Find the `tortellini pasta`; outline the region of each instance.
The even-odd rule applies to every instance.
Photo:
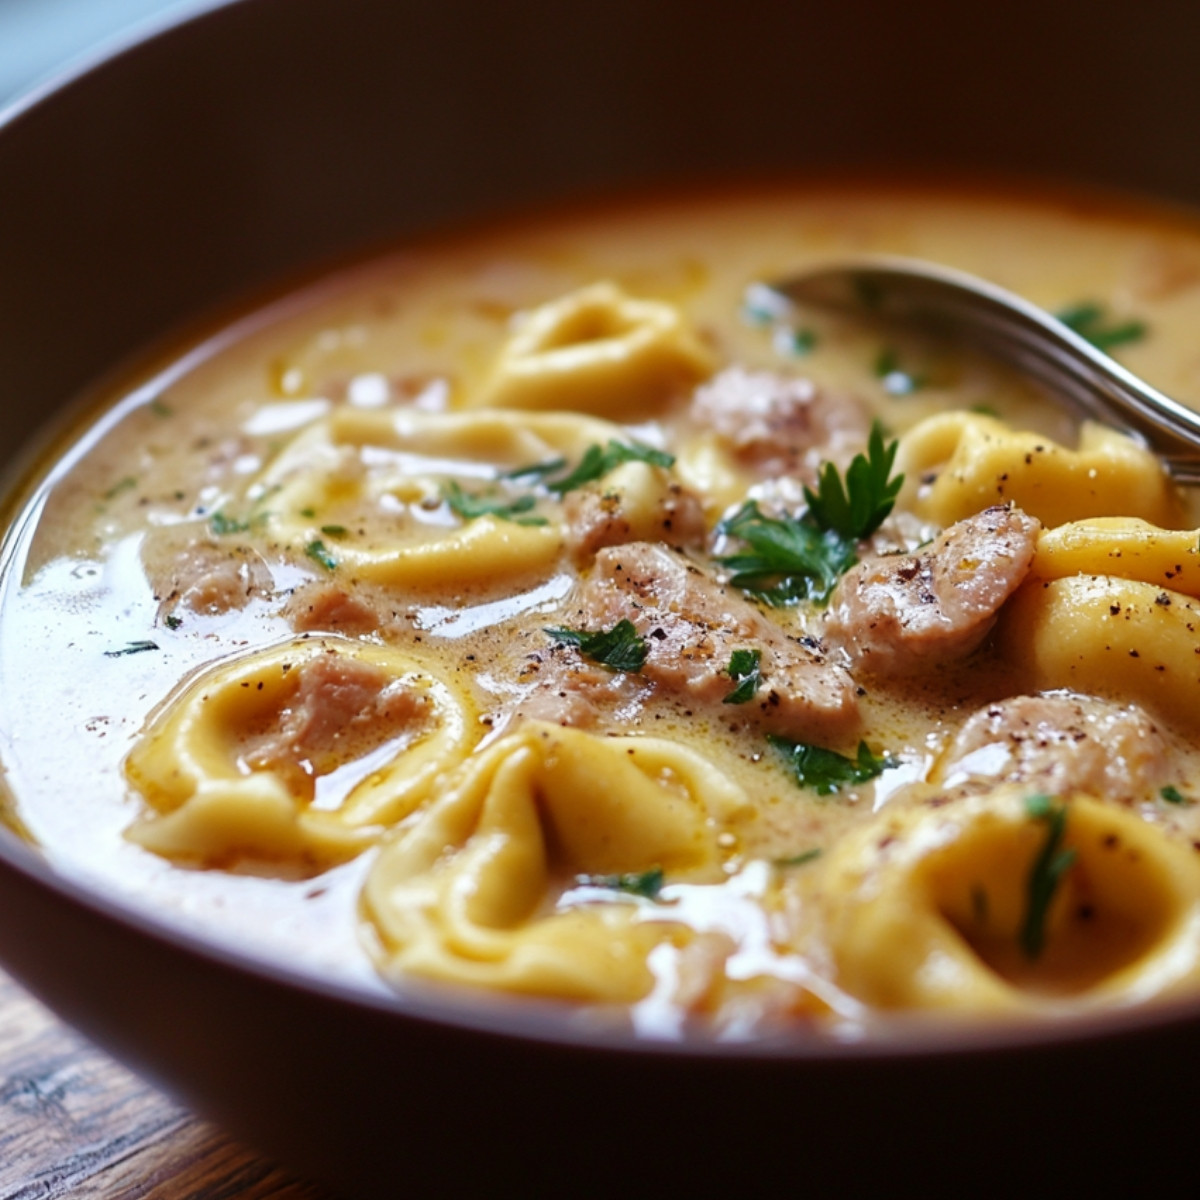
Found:
[[[653,982],[645,957],[657,943],[689,936],[666,912],[646,913],[636,902],[555,906],[555,897],[578,876],[611,876],[661,869],[672,880],[718,883],[724,855],[717,834],[749,804],[744,792],[693,751],[656,738],[608,738],[531,721],[474,756],[426,811],[397,830],[382,850],[364,889],[364,904],[389,971],[591,1001],[628,1002],[644,996]]]
[[[994,504],[1013,502],[1049,527],[1090,517],[1132,516],[1166,527],[1177,527],[1183,520],[1179,500],[1163,468],[1153,454],[1120,433],[1088,421],[1081,426],[1078,449],[1072,451],[1039,434],[1015,431],[998,419],[983,414],[959,411],[933,416],[919,423],[901,438],[897,464],[915,493],[912,508],[921,516],[946,526]]]
[[[446,503],[447,488],[486,495],[502,507],[517,494],[504,474],[552,461],[580,459],[588,448],[624,436],[619,426],[573,414],[529,414],[493,411],[441,414],[343,407],[301,433],[263,475],[259,485],[265,530],[298,548],[320,546],[319,560],[369,581],[421,591],[508,585],[548,574],[563,549],[562,521],[556,507],[512,513],[513,520],[485,512],[473,520],[460,520]]]
[[[632,299],[611,283],[600,282],[528,312],[504,348],[491,378],[474,402],[490,407],[580,411],[616,420],[641,418],[655,413],[682,390],[713,371],[715,359],[675,308],[660,301]]]
[[[1200,862],[1190,846],[1179,844],[1137,816],[1087,797],[1042,798],[1044,810],[1031,803],[1028,790],[1008,788],[941,807],[921,807],[883,816],[847,838],[827,865],[825,881],[831,944],[840,985],[869,1005],[883,1009],[938,1009],[971,1013],[1067,1012],[1132,1004],[1152,995],[1170,994],[1200,982]],[[1052,833],[1044,814],[1061,805],[1062,840],[1052,848],[1064,866],[1058,886],[1046,897],[1038,896],[1034,871]],[[1021,951],[1031,920],[1044,945],[1036,955]]]
[[[234,861],[241,857],[325,862],[353,856],[424,800],[437,779],[469,753],[474,735],[471,703],[404,652],[325,636],[290,642],[203,671],[163,706],[125,762],[126,777],[152,810],[131,827],[129,837],[161,855],[207,863]],[[321,780],[336,773],[342,776],[333,806],[322,801]]]

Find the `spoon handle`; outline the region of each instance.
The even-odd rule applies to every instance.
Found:
[[[922,330],[939,337],[974,343],[1030,375],[1089,415],[1132,434],[1160,456],[1178,483],[1200,483],[1200,415],[1145,383],[1042,309],[1016,295],[969,274],[915,260],[871,256],[814,272],[768,288],[794,303],[830,308]]]

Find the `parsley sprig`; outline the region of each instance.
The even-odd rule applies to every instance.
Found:
[[[1046,937],[1045,925],[1051,903],[1064,874],[1076,859],[1075,849],[1061,849],[1066,830],[1067,808],[1062,803],[1055,804],[1050,796],[1041,794],[1027,797],[1025,804],[1027,814],[1034,820],[1044,822],[1047,827],[1045,841],[1033,862],[1028,876],[1026,913],[1019,934],[1021,949],[1029,960],[1037,959],[1044,949]]]
[[[664,884],[665,876],[662,868],[657,866],[644,871],[609,875],[576,875],[576,883],[581,886],[589,886],[636,895],[652,900],[657,899]]]
[[[864,741],[860,741],[855,758],[850,758],[823,747],[794,741],[773,735],[769,741],[787,756],[798,784],[803,787],[811,787],[820,795],[836,794],[846,787],[870,781],[895,764],[894,760],[888,755],[875,756]]]
[[[843,478],[834,465],[826,462],[819,474],[817,489],[804,488],[809,510],[803,517],[763,515],[755,500],[748,501],[718,527],[719,532],[747,543],[747,552],[718,557],[718,561],[732,572],[730,583],[773,605],[785,605],[808,599],[821,603],[827,600],[841,574],[857,561],[856,542],[874,532],[891,511],[905,477],[890,477],[899,442],[885,443],[882,425],[876,420],[871,430],[866,454],[855,455]]]
[[[904,479],[903,474],[891,479],[891,473],[898,447],[898,440],[885,445],[882,426],[877,420],[871,428],[866,455],[857,454],[846,471],[844,481],[834,465],[826,462],[819,473],[817,491],[805,487],[805,496],[813,518],[821,529],[834,532],[847,541],[863,539],[875,532],[892,510]]]
[[[486,516],[492,516],[523,525],[543,525],[547,523],[545,518],[536,516],[524,516],[537,504],[534,495],[522,495],[511,501],[501,497],[467,492],[455,481],[448,481],[443,485],[442,492],[443,498],[452,511],[464,520],[471,520]]]
[[[588,447],[578,465],[564,477],[556,480],[547,480],[546,485],[553,493],[560,496],[603,477],[622,464],[637,461],[664,468],[670,468],[676,460],[673,455],[641,444],[620,442],[611,438],[605,447],[595,444]]]
[[[762,682],[760,669],[761,659],[761,650],[757,649],[740,649],[733,651],[726,672],[735,682],[736,686],[722,699],[724,704],[743,704],[752,700]]]
[[[1115,323],[1110,319],[1104,306],[1096,302],[1087,301],[1070,305],[1052,314],[1061,322],[1099,349],[1106,352],[1118,346],[1141,340],[1147,334],[1147,325],[1137,318]]]
[[[622,619],[609,630],[594,631],[576,630],[564,628],[548,628],[544,631],[560,642],[576,646],[584,656],[614,671],[623,672],[637,672],[643,666],[647,653],[646,643],[629,619]]]

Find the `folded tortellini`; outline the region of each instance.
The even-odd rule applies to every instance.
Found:
[[[324,864],[353,856],[424,801],[439,776],[459,764],[473,746],[475,721],[470,702],[408,655],[395,650],[333,637],[296,640],[212,667],[194,677],[160,708],[125,761],[125,776],[151,809],[128,829],[129,838],[162,855],[206,864],[227,863],[244,858]],[[335,776],[337,804],[324,803],[322,780]]]
[[[581,876],[592,878],[661,870],[668,880],[710,883],[723,879],[720,830],[748,806],[744,792],[699,755],[676,744],[654,738],[602,736],[529,721],[474,755],[431,806],[396,830],[383,847],[363,890],[363,905],[386,971],[557,997],[602,1002],[630,1002],[645,996],[654,982],[645,959],[655,945],[692,936],[668,911],[615,893],[605,902],[567,904],[561,898]]]
[[[644,418],[659,410],[678,393],[714,371],[715,357],[693,332],[677,309],[664,302],[631,298],[610,282],[600,282],[552,301],[526,314],[502,351],[493,374],[474,402],[482,406],[523,409],[572,410],[619,420]]]
[[[825,881],[830,943],[839,984],[866,1004],[882,1009],[936,1009],[978,1014],[1074,1012],[1125,1005],[1195,987],[1200,980],[1200,862],[1194,851],[1128,810],[1084,797],[1030,796],[1028,788],[1008,787],[940,807],[922,807],[886,814],[846,838],[827,863]]]
[[[1081,426],[1078,450],[1070,450],[1039,434],[1014,430],[996,418],[973,412],[957,411],[926,418],[901,437],[895,470],[904,474],[915,494],[911,508],[922,517],[948,526],[992,505],[1013,502],[1048,527],[1092,517],[1130,515],[1171,529],[1184,522],[1178,496],[1157,457],[1125,435],[1089,421]]]
[[[312,557],[329,570],[341,570],[375,583],[451,595],[469,588],[509,588],[546,574],[560,557],[565,539],[558,505],[548,505],[545,512],[510,507],[508,517],[486,513],[470,519],[457,516],[446,502],[447,488],[495,501],[498,508],[525,495],[504,473],[556,461],[575,462],[592,447],[627,438],[619,426],[577,414],[490,412],[432,414],[402,410],[344,407],[306,429],[279,456],[259,481],[266,531]]]

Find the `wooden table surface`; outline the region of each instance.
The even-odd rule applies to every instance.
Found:
[[[49,1200],[64,1196],[76,1200],[206,1200],[333,1200],[331,1192],[291,1176],[196,1118],[87,1043],[0,972],[0,1200]]]

